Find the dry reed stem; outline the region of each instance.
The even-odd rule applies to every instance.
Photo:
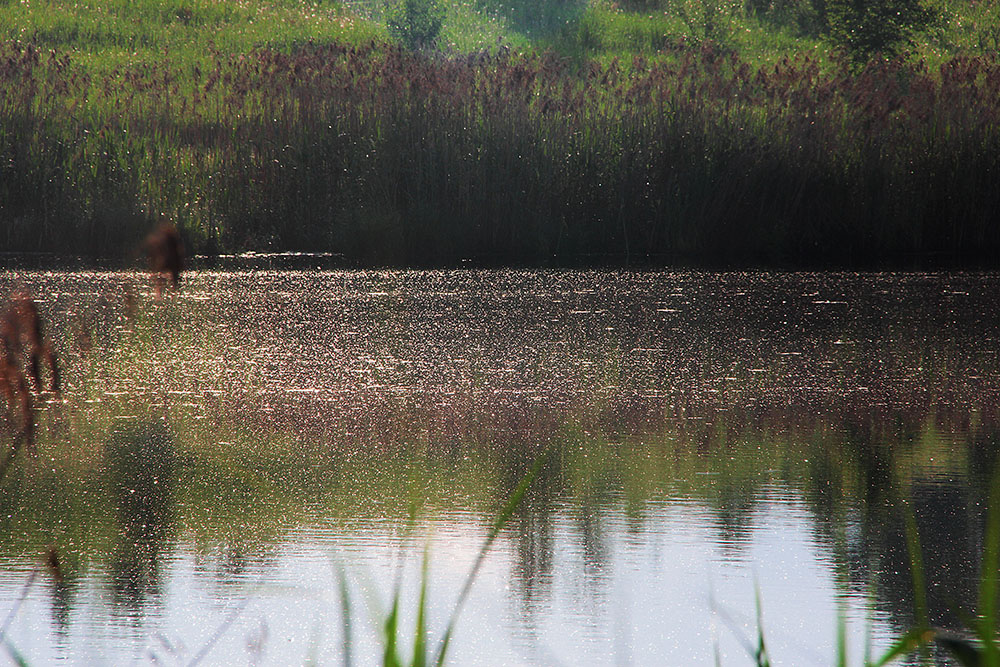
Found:
[[[10,296],[7,307],[0,319],[0,391],[5,399],[7,423],[15,430],[15,437],[8,455],[0,467],[0,478],[6,471],[23,440],[30,452],[34,453],[35,421],[32,393],[42,392],[42,363],[48,370],[50,378],[49,391],[60,392],[60,371],[51,345],[45,335],[41,319],[30,293],[25,288],[16,288]]]
[[[169,223],[162,223],[159,227],[149,234],[144,244],[153,280],[155,293],[157,298],[161,296],[168,277],[175,289],[179,284],[180,275],[184,267],[184,250],[180,236],[175,226]]]

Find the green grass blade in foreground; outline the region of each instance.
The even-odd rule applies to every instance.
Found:
[[[385,642],[385,646],[383,658],[383,667],[397,667],[400,663],[396,649],[400,588],[397,582],[393,596],[391,608],[384,625]]]
[[[995,667],[1000,665],[1000,648],[996,642],[997,616],[998,571],[1000,565],[1000,501],[1000,466],[997,466],[992,477],[988,505],[987,523],[980,577],[978,608],[978,613],[975,619],[966,618],[965,623],[974,633],[978,642],[963,637],[942,633],[937,634],[935,641],[942,647],[960,664],[967,667],[978,667],[984,665]]]
[[[933,633],[926,629],[918,628],[914,628],[901,636],[878,660],[871,662],[866,662],[867,667],[883,667],[898,658],[909,654],[917,649],[926,645],[933,637]]]
[[[27,667],[28,663],[19,651],[8,641],[4,640],[3,642],[3,646],[12,662],[20,667]]]
[[[428,565],[429,557],[426,547],[423,558],[421,577],[421,582],[418,605],[416,626],[415,631],[412,667],[426,667],[428,658],[426,653],[427,649],[426,632],[426,597],[428,573]]]
[[[915,516],[910,505],[906,503],[903,514],[906,542],[910,561],[911,575],[914,592],[914,609],[917,626],[900,636],[892,646],[876,660],[872,661],[866,657],[864,664],[868,667],[881,667],[893,661],[925,646],[934,639],[934,633],[929,627],[929,621],[922,554]],[[846,664],[846,640],[844,636],[846,626],[842,616],[838,637],[838,664]]]
[[[770,667],[771,664],[766,647],[764,635],[762,615],[762,609],[759,583],[755,583],[755,599],[758,633],[758,639],[754,657],[758,667]]]
[[[520,504],[529,487],[537,477],[549,453],[547,448],[537,456],[528,472],[522,478],[508,501],[494,522],[487,538],[482,546],[470,571],[466,578],[438,649],[434,663],[439,666],[443,664],[454,626],[458,616],[485,557],[499,533],[509,520]]]
[[[837,667],[847,667],[847,657],[848,653],[847,648],[847,621],[845,612],[842,605],[838,613],[837,636],[837,657],[836,661]]]
[[[995,637],[997,629],[997,613],[998,571],[1000,564],[1000,464],[997,464],[992,477],[982,568],[980,575],[979,606],[977,634],[983,648],[985,664],[993,666],[1000,664],[1000,654]]]
[[[342,637],[343,649],[343,663],[344,667],[351,667],[351,640],[352,642],[351,631],[350,600],[346,577],[343,568],[338,568],[338,578],[340,590],[341,604]]]
[[[904,511],[904,518],[907,548],[910,561],[914,598],[914,611],[918,628],[925,630],[929,628],[929,620],[922,553],[915,516],[910,505],[906,503]]]

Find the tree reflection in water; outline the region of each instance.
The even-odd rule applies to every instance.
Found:
[[[111,583],[117,608],[140,612],[152,601],[161,597],[161,574],[162,558],[168,550],[168,543],[174,531],[172,506],[175,462],[175,448],[173,438],[164,422],[160,420],[147,420],[113,431],[105,450],[105,466],[119,525],[119,539],[111,560]]]
[[[66,424],[88,424],[71,438],[54,436],[55,409],[39,421],[44,466],[20,460],[0,486],[0,546],[9,563],[54,543],[75,562],[80,591],[74,605],[86,608],[90,572],[108,573],[110,594],[98,603],[126,616],[163,602],[169,576],[217,601],[244,595],[247,579],[306,562],[330,544],[378,564],[388,527],[405,522],[417,478],[427,513],[479,530],[499,510],[542,445],[554,453],[500,540],[509,547],[510,571],[495,593],[513,602],[527,634],[544,644],[549,620],[568,607],[569,629],[582,618],[606,635],[617,585],[661,614],[698,582],[662,582],[662,605],[651,595],[661,575],[699,579],[705,558],[736,576],[759,564],[768,614],[782,602],[765,579],[783,564],[766,558],[776,551],[830,577],[842,602],[872,606],[876,624],[892,633],[912,624],[913,596],[902,508],[911,508],[920,532],[932,623],[961,627],[953,608],[973,613],[1000,416],[1000,377],[996,365],[995,277],[970,276],[443,273],[254,273],[250,275],[193,273],[183,299],[162,302],[141,317],[126,318],[124,302],[92,334],[87,352],[67,344]],[[85,274],[37,278],[33,292],[60,296],[43,307],[68,332],[73,313],[98,311],[103,294],[123,294],[129,277]],[[68,613],[74,595],[52,594],[56,624],[85,623],[91,612]],[[781,588],[787,598],[825,595],[825,575]],[[131,419],[137,401],[168,406],[173,422]],[[635,619],[666,635],[671,629],[637,606]],[[681,621],[708,610],[687,592]],[[194,553],[193,573],[169,566]]]
[[[872,594],[874,608],[885,615],[900,633],[916,624],[911,554],[905,529],[905,513],[912,512],[917,530],[925,580],[930,625],[961,632],[966,628],[966,621],[977,613],[978,586],[985,539],[987,505],[996,457],[997,434],[990,426],[973,427],[969,442],[951,450],[959,461],[936,473],[920,470],[928,464],[915,443],[922,439],[935,441],[934,450],[940,453],[949,451],[940,438],[962,426],[946,422],[942,425],[918,425],[904,419],[893,434],[879,429],[874,421],[868,428],[850,428],[840,447],[814,459],[810,469],[808,499],[813,511],[817,538],[831,550],[839,573],[838,582],[845,594]]]

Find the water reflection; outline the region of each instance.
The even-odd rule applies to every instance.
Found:
[[[986,526],[987,503],[995,456],[978,454],[976,443],[996,442],[995,426],[923,422],[897,423],[893,431],[847,428],[841,447],[826,452],[813,463],[806,478],[818,538],[833,552],[843,589],[854,594],[874,593],[874,604],[899,631],[915,624],[912,554],[905,528],[907,514],[914,517],[926,581],[928,614],[931,625],[963,631],[965,620],[976,613],[980,569]],[[968,435],[956,438],[956,432]]]
[[[145,614],[147,606],[161,601],[163,591],[162,570],[174,531],[173,500],[175,449],[173,439],[166,425],[160,420],[147,420],[117,428],[111,435],[104,450],[105,466],[119,528],[119,537],[111,558],[111,582],[116,608],[139,617]]]
[[[52,613],[55,629],[61,644],[65,644],[68,639],[71,619],[71,613],[75,605],[75,600],[79,586],[78,580],[74,573],[67,573],[64,568],[58,566],[58,570],[54,573],[50,571],[51,575],[48,580],[49,592],[52,603]],[[50,558],[57,559],[57,553],[53,549],[50,553]]]
[[[913,588],[902,516],[912,510],[922,542],[932,623],[960,629],[959,609],[974,611],[991,473],[997,455],[1000,391],[996,326],[982,315],[995,307],[996,276],[943,276],[459,272],[191,273],[181,290],[155,301],[150,286],[133,274],[24,274],[65,358],[66,403],[41,408],[39,450],[44,466],[24,459],[0,485],[0,614],[16,598],[18,565],[54,542],[76,563],[63,583],[45,589],[45,614],[26,612],[11,636],[40,636],[31,653],[44,663],[52,648],[39,630],[57,632],[70,658],[87,651],[117,663],[121,635],[97,626],[141,622],[143,638],[161,631],[193,648],[243,599],[253,612],[220,641],[218,661],[245,661],[248,636],[300,637],[304,626],[339,628],[331,554],[361,571],[358,579],[393,582],[400,543],[407,563],[418,562],[425,542],[444,564],[431,572],[432,624],[444,616],[489,525],[540,450],[553,453],[496,547],[456,636],[456,662],[494,653],[476,642],[496,642],[495,665],[554,661],[606,664],[619,657],[641,665],[672,654],[680,665],[709,663],[717,642],[727,665],[746,659],[732,636],[713,632],[709,590],[752,629],[754,577],[758,577],[778,663],[801,664],[817,629],[796,637],[795,624],[807,617],[831,637],[816,650],[831,662],[838,604],[846,608],[862,645],[869,613],[877,644],[913,623]],[[307,635],[292,653],[265,653],[287,663],[306,660]],[[333,637],[316,649],[335,663]],[[73,330],[81,321],[89,330],[82,345]],[[123,294],[141,302],[129,315]]]
[[[530,623],[542,613],[551,594],[554,562],[553,553],[555,546],[555,530],[551,503],[531,502],[521,511],[515,524],[517,547],[516,557],[513,568],[515,588],[523,613]]]

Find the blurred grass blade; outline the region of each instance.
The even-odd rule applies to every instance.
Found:
[[[759,583],[755,582],[755,602],[757,619],[758,639],[754,656],[758,667],[769,667],[771,665],[765,643],[762,614],[762,609]]]
[[[908,554],[910,559],[910,565],[914,597],[914,611],[917,624],[919,629],[925,630],[930,627],[926,593],[926,584],[921,546],[915,516],[911,506],[908,502],[904,502],[904,509],[903,514]]]
[[[395,588],[390,611],[386,619],[383,630],[385,635],[385,646],[383,660],[383,667],[396,667],[401,664],[397,654],[398,606],[399,608],[400,588],[398,584]]]
[[[738,641],[748,656],[753,656],[755,651],[752,643],[744,634],[739,623],[737,623],[730,614],[715,601],[714,594],[710,598],[710,607],[715,617],[722,621],[722,622],[732,634],[734,638]],[[719,660],[719,653],[718,640],[716,640],[716,655],[717,663]]]
[[[230,613],[224,620],[209,639],[196,654],[192,660],[188,663],[188,667],[193,667],[201,662],[242,613],[250,601],[250,597],[246,596],[241,601]]]
[[[903,635],[877,660],[867,664],[871,667],[882,667],[888,664],[897,658],[907,655],[915,650],[924,646],[934,638],[934,633],[930,630],[919,628],[914,628]]]
[[[2,643],[12,662],[20,667],[27,667],[28,663],[19,651],[8,641],[4,640]]]
[[[343,663],[344,667],[351,667],[352,662],[351,657],[351,645],[352,641],[351,630],[351,624],[350,601],[348,587],[346,577],[343,568],[338,568],[338,577],[340,590],[341,604],[342,637],[343,649]]]
[[[488,535],[478,554],[473,566],[465,580],[441,641],[433,664],[439,666],[443,665],[450,639],[456,620],[467,597],[484,559],[496,538],[516,510],[530,486],[538,476],[549,454],[549,449],[545,448],[535,459],[530,469],[522,478],[508,501],[494,522]]]
[[[6,632],[16,616],[21,606],[28,595],[33,585],[38,573],[38,569],[36,566],[32,571],[22,590],[0,628],[0,642],[4,639]]]
[[[837,636],[837,659],[836,661],[837,667],[847,667],[847,622],[846,615],[842,607],[838,613]]]
[[[428,574],[428,565],[429,557],[427,548],[425,547],[422,566],[421,580],[414,643],[414,647],[412,667],[426,667],[428,657],[426,654],[427,649],[426,634],[426,597]]]

